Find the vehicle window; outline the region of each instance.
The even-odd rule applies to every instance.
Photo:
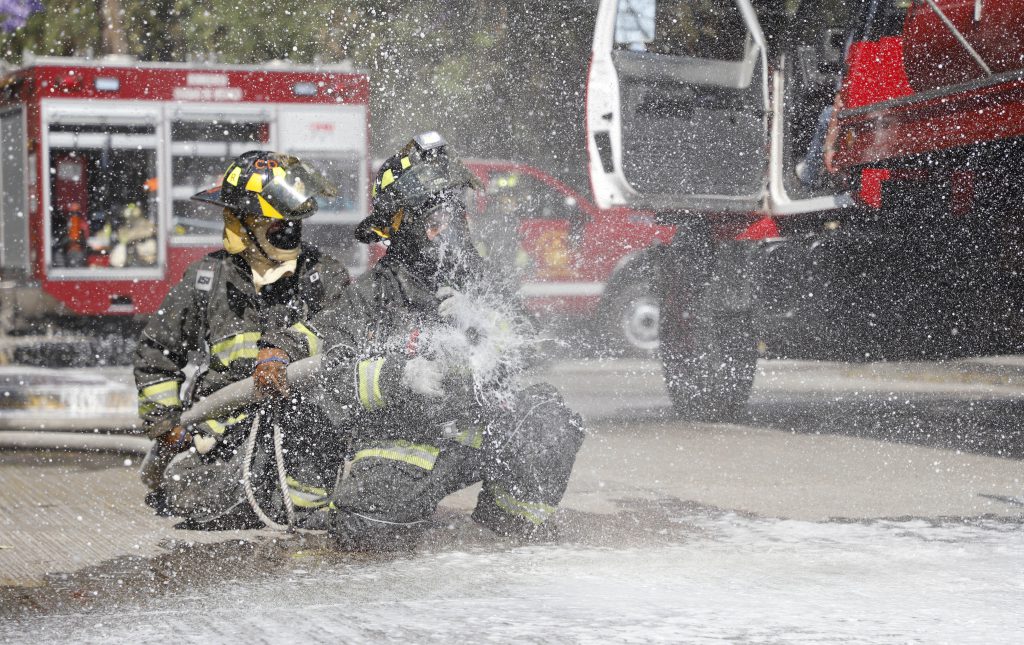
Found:
[[[53,123],[49,129],[49,266],[57,268],[99,270],[110,268],[150,267],[158,265],[157,141],[155,126],[128,126],[62,123]]]
[[[748,38],[747,30],[736,4],[731,0],[620,0],[616,20],[615,42],[620,48],[674,56],[731,61],[742,60],[745,56]]]
[[[360,205],[361,174],[365,173],[364,163],[360,156],[354,153],[334,155],[328,157],[321,154],[295,151],[295,154],[312,166],[338,187],[338,196],[332,198],[318,197],[319,209],[316,217],[320,220],[327,218],[338,218],[343,215],[350,215],[356,212]],[[361,215],[357,213],[356,220],[361,219]]]
[[[221,116],[200,120],[176,120],[171,123],[172,211],[171,234],[180,237],[221,237],[222,215],[219,210],[189,200],[193,194],[217,184],[221,181],[225,170],[234,157],[251,149],[265,148],[269,141],[270,125],[266,120],[238,117]]]
[[[520,219],[529,218],[574,220],[580,216],[579,207],[575,200],[528,174],[513,171],[491,174],[486,188],[487,204],[487,217],[492,218],[499,217]]]

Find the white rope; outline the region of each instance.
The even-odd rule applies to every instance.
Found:
[[[242,480],[244,492],[251,507],[257,516],[267,527],[279,530],[289,530],[290,527],[279,524],[272,519],[261,509],[255,495],[251,477],[251,463],[255,450],[256,440],[259,432],[261,413],[256,413],[247,439],[245,452],[243,456],[243,467]]]
[[[283,431],[278,423],[274,422],[272,427],[274,451],[278,477],[281,490],[286,511],[287,522],[289,531],[294,530],[296,523],[295,511],[293,502],[290,492],[290,488],[287,482],[287,475],[283,453]]]

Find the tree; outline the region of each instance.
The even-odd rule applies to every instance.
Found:
[[[595,7],[589,0],[550,2],[511,0],[408,0],[402,4],[367,0],[306,0],[301,3],[242,2],[238,0],[50,0],[42,12],[31,17],[25,27],[5,37],[3,51],[8,61],[19,62],[23,49],[41,55],[90,56],[106,53],[125,53],[144,61],[205,61],[254,65],[275,59],[307,64],[329,64],[347,60],[370,74],[375,156],[386,156],[418,131],[435,128],[445,133],[462,153],[474,156],[513,158],[534,163],[583,182],[583,99]]]

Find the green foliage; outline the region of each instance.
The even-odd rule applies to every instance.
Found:
[[[97,2],[93,0],[63,0],[59,2],[44,2],[44,11],[31,15],[25,27],[13,33],[0,36],[4,58],[11,63],[20,61],[23,48],[38,54],[58,56],[79,55],[99,50],[102,40],[102,23]]]

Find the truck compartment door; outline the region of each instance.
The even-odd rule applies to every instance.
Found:
[[[223,222],[220,210],[192,201],[190,196],[221,182],[225,171],[233,158],[249,150],[275,148],[272,134],[274,123],[272,109],[264,106],[252,107],[184,104],[169,113],[170,149],[171,240],[173,246],[220,246]]]
[[[602,0],[595,32],[587,100],[588,149],[590,156],[590,173],[596,201],[603,207],[620,204],[663,211],[691,209],[746,212],[759,206],[764,195],[767,169],[767,77],[759,25],[748,0]]]
[[[358,274],[366,270],[368,265],[367,245],[356,242],[353,236],[354,226],[365,217],[368,208],[367,111],[365,105],[336,105],[330,110],[325,110],[320,106],[282,106],[278,108],[279,139],[286,144],[288,150],[314,166],[338,187],[338,195],[334,197],[319,197],[319,211],[306,222],[303,235],[306,240],[317,244],[345,263],[350,272]]]
[[[92,106],[44,105],[43,161],[49,177],[43,182],[47,273],[50,279],[155,279],[162,276],[166,258],[158,184],[161,144],[160,111],[110,106],[101,112]]]
[[[0,268],[15,273],[29,273],[30,267],[27,190],[26,174],[28,165],[27,158],[26,132],[24,110],[19,107],[0,113],[0,190]]]

